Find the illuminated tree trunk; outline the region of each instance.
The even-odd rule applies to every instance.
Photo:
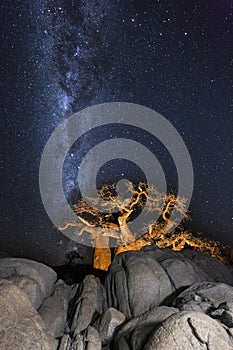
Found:
[[[111,252],[110,248],[104,248],[108,246],[109,246],[109,237],[105,236],[98,235],[95,242],[94,256],[93,263],[93,267],[100,270],[107,271],[111,263]]]

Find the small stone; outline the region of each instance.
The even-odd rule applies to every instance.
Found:
[[[61,304],[66,312],[68,311],[68,306],[73,292],[71,287],[68,285],[62,280],[58,280],[55,285],[54,288],[53,297],[57,299]]]

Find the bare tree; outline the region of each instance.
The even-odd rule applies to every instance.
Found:
[[[99,198],[90,198],[86,201],[82,200],[74,206],[79,222],[73,224],[69,223],[60,230],[64,230],[69,226],[77,226],[77,235],[81,235],[85,232],[90,233],[93,246],[95,248],[93,266],[98,269],[104,270],[108,270],[111,260],[111,250],[109,246],[109,242],[110,238],[115,240],[115,255],[128,250],[139,250],[144,246],[154,244],[161,248],[169,247],[178,251],[183,249],[186,244],[194,248],[205,252],[224,261],[221,253],[220,244],[203,237],[201,235],[195,236],[181,226],[177,227],[180,216],[185,220],[190,218],[186,211],[186,199],[171,193],[161,193],[154,187],[149,188],[144,182],[137,185],[130,183],[128,188],[129,198],[123,199],[118,196],[116,190],[116,185],[104,185],[99,191]],[[151,222],[144,227],[141,237],[136,239],[134,233],[130,228],[130,223],[132,216],[140,210],[146,210],[154,214],[154,218],[159,216],[159,219]],[[176,215],[171,215],[175,212]]]
[[[111,262],[111,251],[109,247],[109,241],[110,237],[115,240],[115,255],[122,251],[133,249],[138,249],[144,245],[152,244],[155,237],[172,229],[176,222],[170,220],[171,211],[175,210],[187,218],[187,214],[185,214],[185,199],[177,197],[173,194],[164,194],[158,191],[155,187],[151,187],[149,192],[146,183],[139,183],[137,186],[130,183],[128,188],[129,198],[123,199],[118,196],[116,190],[116,185],[104,185],[99,191],[99,198],[90,198],[86,201],[82,200],[74,206],[79,222],[73,224],[69,223],[62,229],[64,230],[69,226],[73,225],[77,227],[77,234],[82,235],[85,231],[91,235],[92,243],[95,249],[93,266],[98,269],[107,270]],[[149,232],[136,240],[134,234],[130,229],[129,225],[132,215],[136,212],[144,209],[145,202],[146,204],[146,210],[151,212],[156,216],[161,215],[159,223],[153,221],[143,229],[142,233]]]

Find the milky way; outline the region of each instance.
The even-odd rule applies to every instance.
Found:
[[[233,126],[232,77],[233,57],[232,34],[232,1],[151,1],[98,1],[14,1],[10,3],[6,1],[1,1],[1,32],[2,66],[1,70],[3,130],[1,170],[3,204],[1,214],[2,249],[22,256],[33,256],[44,261],[63,262],[65,253],[71,249],[81,249],[52,227],[41,202],[38,183],[38,171],[40,159],[44,147],[53,130],[66,118],[85,107],[104,102],[123,101],[140,104],[151,108],[162,114],[176,127],[186,144],[193,162],[195,181],[193,197],[190,207],[193,219],[190,228],[205,232],[210,237],[232,245],[233,201],[232,195],[233,181],[233,151],[232,130]],[[111,135],[116,138],[122,130],[105,129],[98,133],[84,136],[78,146],[79,153],[70,151],[65,166],[66,181],[64,185],[67,191],[72,188],[80,157],[94,144]],[[171,186],[175,185],[174,168],[168,153],[155,142],[153,149],[161,163]],[[151,141],[145,133],[138,134],[131,128],[129,136],[149,146]],[[114,174],[120,165],[112,165],[104,171]],[[89,259],[89,252],[82,248],[81,252]],[[127,165],[123,164],[122,173],[126,172]]]

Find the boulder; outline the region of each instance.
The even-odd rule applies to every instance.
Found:
[[[221,349],[228,350],[232,350],[233,344],[231,338],[227,332],[219,323],[203,313],[197,312],[181,312],[170,317],[151,333],[149,339],[144,348],[144,350],[165,350],[178,349],[201,350],[205,349],[212,350],[217,350]]]
[[[213,283],[206,282],[202,283],[198,283],[194,284],[179,294],[173,302],[173,305],[177,307],[181,310],[184,310],[184,307],[187,307],[187,305],[196,305],[205,312],[208,313],[210,310],[217,309],[224,303],[233,301],[233,287],[223,283]]]
[[[38,283],[33,279],[27,276],[19,276],[15,275],[15,276],[8,277],[7,279],[23,290],[27,295],[32,304],[36,310],[40,307],[44,298],[44,294],[41,289]]]
[[[102,349],[101,340],[100,336],[97,330],[93,327],[89,326],[87,329],[87,333],[86,337],[87,345],[85,349],[86,350],[100,350]]]
[[[50,296],[53,290],[54,284],[57,279],[57,275],[55,271],[51,268],[41,263],[27,259],[19,258],[4,258],[0,260],[0,278],[4,278],[4,279],[12,277],[25,276],[30,278],[34,280],[38,285],[44,296],[45,297]]]
[[[81,284],[76,295],[73,299],[72,304],[72,312],[70,316],[70,330],[72,335],[78,334],[82,331],[88,328],[88,326],[98,318],[103,312],[103,304],[104,300],[103,293],[104,295],[103,288],[98,278],[91,275],[87,275]]]
[[[233,286],[233,275],[232,266],[224,264],[223,262],[204,253],[199,251],[189,249],[185,249],[181,252],[184,257],[189,259],[196,264],[200,268],[207,273],[208,277],[209,275],[208,281],[210,281],[210,276],[214,282],[221,283],[225,283]]]
[[[48,334],[49,332],[54,338],[58,338],[63,335],[67,319],[68,304],[69,302],[71,291],[71,287],[67,285],[60,279],[55,285],[54,292],[52,296],[45,299],[42,305],[38,311],[45,323]]]
[[[96,322],[94,325],[97,330],[99,331],[101,339],[103,345],[109,344],[113,338],[114,334],[119,326],[126,320],[125,315],[119,311],[113,308],[108,308],[104,313]]]
[[[0,323],[1,327],[0,344],[0,349],[18,349],[20,348],[26,350],[56,350],[57,345],[53,338],[46,333],[45,324],[29,300],[28,296],[18,287],[8,280],[0,279]]]
[[[136,317],[130,320],[126,323],[118,330],[116,335],[114,339],[114,348],[121,349],[121,344],[129,344],[128,346],[134,350],[138,350],[142,349],[148,338],[149,334],[165,320],[172,315],[179,312],[179,310],[172,307],[165,306],[161,306],[153,309],[149,311],[143,315]]]
[[[184,258],[179,259],[177,258],[168,258],[166,259],[160,262],[160,263],[166,272],[175,290],[178,291],[186,287],[198,282],[204,282],[210,279],[208,275],[200,268],[194,262]]]
[[[114,259],[109,269],[105,283],[107,296],[108,307],[113,307],[124,313],[128,319],[132,318],[144,313],[153,308],[162,304],[169,305],[172,300],[183,290],[196,283],[209,282],[215,283],[219,281],[233,285],[233,275],[228,266],[217,260],[203,253],[193,251],[189,249],[185,249],[179,253],[167,248],[161,249],[155,246],[148,246],[139,251],[130,251],[119,254]],[[196,311],[200,311],[197,305],[187,306],[186,304],[186,308],[195,308]],[[146,299],[144,296],[146,290]],[[221,276],[221,269],[223,273]]]
[[[148,255],[140,251],[128,251],[130,252],[122,253],[115,257],[109,269],[105,283],[108,307],[113,307],[124,313],[127,319],[135,317],[161,304],[169,296],[174,292],[174,288],[163,267],[154,259]]]
[[[42,305],[38,311],[45,324],[48,333],[52,335],[55,338],[61,337],[63,334],[66,321],[66,317],[67,315],[63,307],[57,299],[53,297],[50,297],[45,299]]]
[[[220,282],[228,284],[233,286],[233,270],[231,265],[227,265],[215,258],[211,257],[211,256],[199,251],[186,248],[179,252],[168,249],[170,248],[161,249],[154,245],[144,247],[141,251],[145,252],[155,259],[161,263],[167,259],[189,260],[189,261],[203,271],[201,272],[206,274],[203,276],[208,276],[207,281],[212,282]]]

